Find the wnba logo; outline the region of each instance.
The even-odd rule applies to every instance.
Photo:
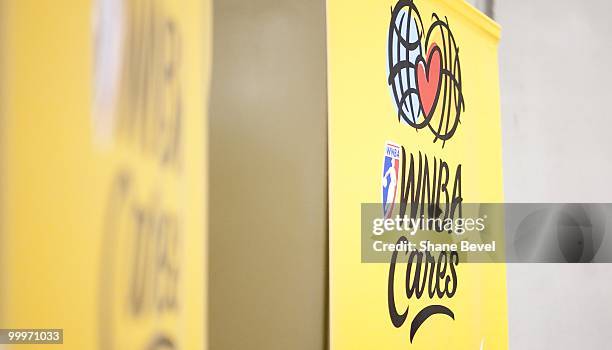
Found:
[[[434,142],[440,139],[444,143],[454,135],[460,122],[460,116],[465,107],[462,89],[461,70],[459,58],[459,51],[447,19],[442,20],[436,13],[432,14],[433,24],[425,31],[418,9],[412,0],[400,0],[392,10],[388,39],[388,82],[399,120],[417,129],[428,128],[434,135]]]
[[[382,178],[382,195],[383,211],[385,218],[389,218],[392,213],[395,201],[399,176],[399,169],[401,150],[400,146],[390,142],[387,142],[385,148]]]

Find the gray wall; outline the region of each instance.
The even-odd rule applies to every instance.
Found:
[[[468,2],[480,10],[484,13],[491,17],[494,17],[494,0],[467,0]]]
[[[210,297],[210,315],[209,319],[210,349],[217,350],[261,349],[280,350],[322,349],[325,344],[326,311],[325,306],[327,271],[327,218],[325,28],[324,0],[309,1],[295,0],[220,0],[214,2],[214,48],[210,119]]]
[[[495,0],[494,17],[503,26],[500,53],[505,198],[509,202],[612,202],[612,139],[606,136],[612,128],[612,114],[608,106],[612,98],[610,58],[612,54],[612,23],[608,18],[612,10],[612,2],[605,0],[576,1],[564,0]],[[584,349],[609,348],[612,341],[612,265],[543,265],[513,264],[508,267],[510,349]]]

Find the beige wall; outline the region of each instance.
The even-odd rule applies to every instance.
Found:
[[[223,0],[214,2],[214,67],[212,81],[210,136],[210,298],[210,350],[274,350],[322,349],[326,342],[326,311],[325,307],[326,285],[327,228],[325,30],[324,1],[272,0]]]

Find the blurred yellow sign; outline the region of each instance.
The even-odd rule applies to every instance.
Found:
[[[378,203],[381,217],[394,219],[397,215],[418,218],[433,208],[439,208],[435,216],[459,217],[463,203],[494,203],[503,201],[501,144],[497,52],[500,28],[496,24],[464,1],[436,0],[406,0],[364,1],[327,0],[328,43],[330,248],[330,341],[332,350],[383,349],[507,349],[506,277],[504,264],[462,264],[456,254],[448,252],[433,255],[433,260],[401,264],[393,259],[386,263],[374,263],[361,260],[361,204]]]
[[[206,220],[205,117],[210,55],[210,2],[195,0],[59,0],[48,2],[29,0],[5,0],[0,3],[0,55],[0,182],[0,328],[63,328],[64,345],[43,345],[51,349],[203,349],[206,337],[205,234]],[[19,349],[40,348],[35,345],[18,345]]]

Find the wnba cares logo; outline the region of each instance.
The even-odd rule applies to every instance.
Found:
[[[462,89],[461,71],[458,48],[447,18],[442,19],[435,13],[431,14],[433,22],[427,30],[423,26],[420,14],[413,0],[400,0],[392,10],[388,39],[388,82],[398,116],[398,120],[417,129],[428,128],[434,135],[434,142],[441,139],[443,144],[453,136],[460,122],[460,116],[465,107]]]

